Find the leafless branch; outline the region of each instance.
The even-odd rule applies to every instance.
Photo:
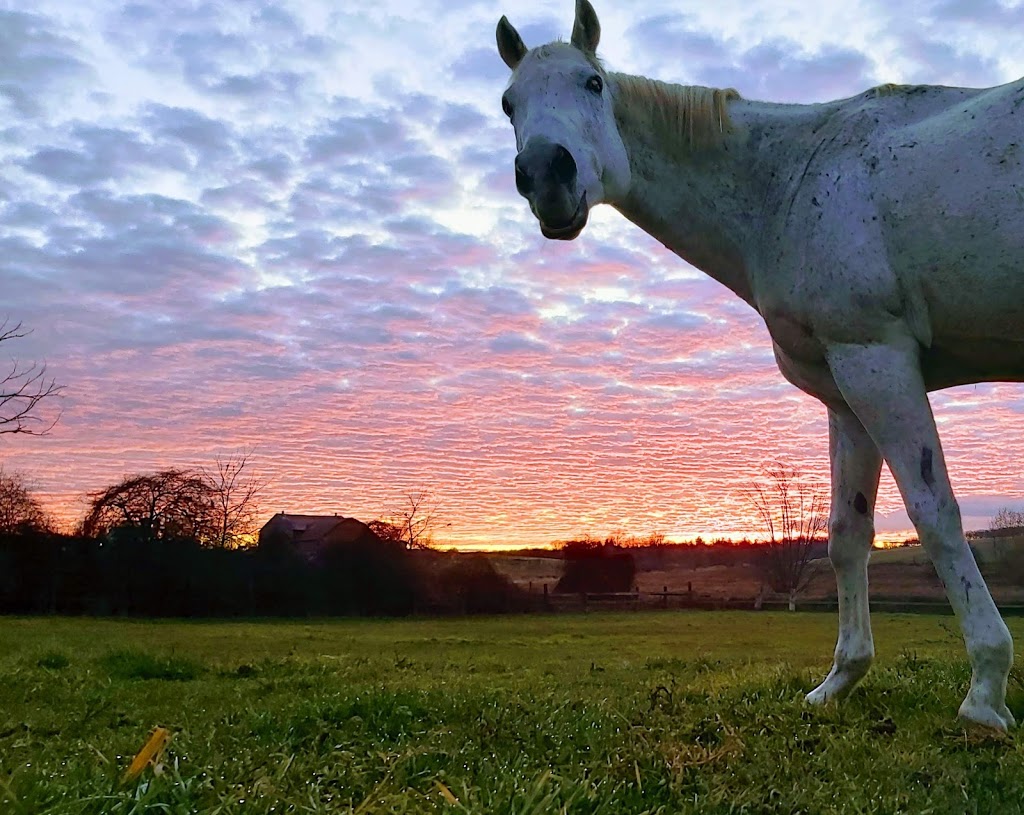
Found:
[[[768,534],[760,562],[761,579],[774,590],[788,594],[792,605],[797,594],[803,591],[814,577],[816,572],[811,563],[815,544],[820,542],[827,529],[828,505],[825,489],[805,479],[794,469],[773,461],[764,468],[763,476],[748,487],[748,497]]]
[[[990,529],[997,530],[1008,530],[1024,528],[1024,512],[1011,509],[1007,506],[999,509],[993,518],[990,523]]]
[[[19,433],[34,435],[45,435],[51,431],[62,415],[62,410],[49,422],[37,413],[40,403],[59,394],[65,387],[46,375],[47,365],[34,363],[24,366],[12,357],[10,372],[0,380],[0,434]],[[0,343],[27,336],[31,332],[23,328],[21,322],[10,326],[7,320],[0,324]]]
[[[428,491],[423,490],[406,494],[399,503],[382,521],[400,531],[401,539],[409,549],[424,549],[433,547],[433,536],[438,527],[447,525],[441,524],[435,497]]]
[[[214,545],[227,548],[235,548],[252,543],[255,539],[259,510],[258,498],[266,486],[266,481],[248,473],[254,450],[246,449],[227,457],[216,457],[215,468],[202,468],[201,472],[212,492],[214,520],[216,531]]]

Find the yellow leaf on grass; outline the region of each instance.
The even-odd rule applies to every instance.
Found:
[[[435,781],[437,787],[442,796],[449,804],[455,806],[459,805],[459,802],[457,798],[445,784],[440,781]]]
[[[149,764],[155,763],[171,739],[170,731],[162,727],[156,727],[146,743],[135,757],[124,775],[124,781],[135,780]]]

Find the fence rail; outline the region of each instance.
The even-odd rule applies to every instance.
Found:
[[[601,610],[642,610],[665,609],[722,610],[787,610],[789,606],[787,599],[765,598],[756,604],[755,598],[719,598],[700,595],[692,591],[648,591],[563,593],[549,592],[546,583],[542,592],[532,592],[543,609],[554,612],[585,612]],[[872,611],[895,613],[914,613],[952,615],[952,610],[948,602],[941,600],[881,597],[870,600]],[[797,599],[796,610],[810,612],[836,612],[838,608],[837,598]],[[997,604],[1001,613],[1006,616],[1024,616],[1024,603]]]

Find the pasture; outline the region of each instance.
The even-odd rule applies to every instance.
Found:
[[[636,561],[636,585],[642,592],[657,593],[664,588],[680,593],[690,587],[697,597],[719,600],[748,600],[752,607],[762,581],[757,567],[738,558],[714,565],[702,564],[695,556],[694,547],[678,546],[655,550],[631,549]],[[919,545],[872,551],[868,566],[871,595],[875,600],[898,602],[908,600],[933,601],[949,608],[945,591],[924,548]],[[989,589],[1000,605],[1024,605],[1024,575],[1019,564],[1024,563],[1024,539],[1019,536],[973,538],[971,545]],[[496,569],[523,588],[538,592],[546,584],[553,588],[562,573],[563,561],[556,558],[496,554],[489,556]],[[804,600],[834,600],[836,596],[836,576],[827,559],[812,560],[813,579],[800,597]]]
[[[164,622],[45,618],[0,620],[0,812],[22,815],[52,813],[352,813],[625,814],[636,813],[1015,813],[1024,808],[1024,750],[1018,736],[966,730],[951,718],[970,678],[961,640],[952,617],[876,615],[877,662],[867,680],[844,705],[812,709],[800,700],[828,670],[836,625],[834,614],[643,612],[639,613],[400,621]],[[157,768],[128,783],[121,776],[156,724],[169,728],[174,735]],[[1024,690],[1019,658],[1010,685],[1010,708],[1024,719]],[[1024,619],[1009,620],[1016,641],[1024,644]]]

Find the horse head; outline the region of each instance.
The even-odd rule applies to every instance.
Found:
[[[576,15],[570,42],[555,42],[529,50],[514,27],[502,16],[495,31],[499,53],[513,73],[502,99],[502,107],[514,126],[518,151],[515,161],[516,187],[529,203],[545,238],[573,240],[586,225],[590,208],[602,202],[611,202],[628,191],[630,176],[629,159],[614,116],[614,89],[596,54],[600,33],[599,19],[588,0],[576,0]]]

